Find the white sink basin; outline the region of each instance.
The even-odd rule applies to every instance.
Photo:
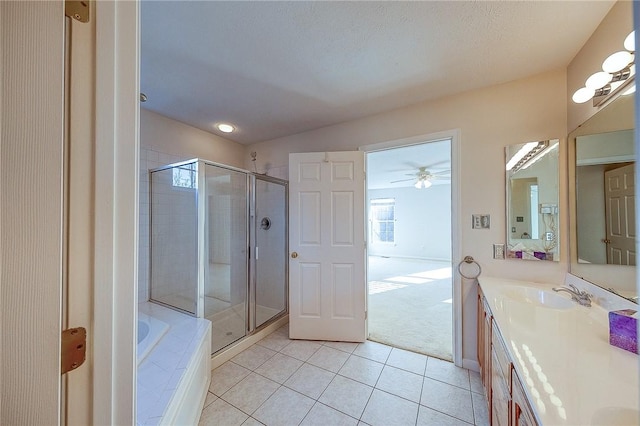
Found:
[[[640,413],[637,409],[620,407],[603,407],[595,412],[592,418],[592,425],[607,425],[624,426],[628,425],[631,426],[640,424]]]
[[[524,303],[529,303],[541,307],[556,309],[568,309],[576,306],[576,303],[571,300],[556,293],[551,290],[539,289],[540,288],[521,286],[512,286],[504,293],[508,298],[520,301]]]

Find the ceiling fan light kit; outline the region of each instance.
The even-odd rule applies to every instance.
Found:
[[[428,188],[433,185],[432,184],[430,180],[424,179],[420,179],[415,183],[414,187],[418,189],[427,188]]]
[[[418,189],[425,189],[431,187],[433,183],[431,182],[434,180],[440,180],[444,179],[448,180],[451,178],[448,176],[440,176],[442,175],[450,173],[450,170],[445,170],[433,173],[427,170],[427,166],[423,167],[419,167],[417,173],[406,174],[409,176],[414,176],[411,178],[398,180],[389,182],[392,184],[411,181],[415,180],[414,187]]]

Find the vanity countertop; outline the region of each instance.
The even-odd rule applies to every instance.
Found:
[[[502,335],[516,370],[540,425],[613,425],[638,424],[639,386],[638,355],[610,345],[609,338],[608,311],[595,304],[591,307],[583,307],[572,301],[567,293],[554,293],[551,288],[559,285],[545,284],[482,276],[478,280]],[[535,301],[527,301],[525,297],[512,297],[517,287],[547,291],[565,298],[571,305],[563,304],[561,308],[549,307]]]

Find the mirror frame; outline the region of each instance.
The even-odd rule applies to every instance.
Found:
[[[568,143],[567,167],[568,173],[568,193],[570,250],[569,267],[569,272],[573,275],[580,277],[607,290],[611,290],[624,296],[635,296],[636,290],[636,284],[637,266],[601,264],[578,263],[577,242],[577,202],[576,179],[576,137],[610,132],[635,128],[635,113],[634,96],[619,96],[602,108],[576,129],[569,134],[567,139]],[[609,118],[615,118],[615,123],[610,122]],[[631,114],[627,113],[630,106]],[[627,108],[626,114],[622,112]]]

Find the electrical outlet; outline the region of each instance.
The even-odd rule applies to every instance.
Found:
[[[505,258],[504,245],[505,244],[493,244],[493,258],[496,259],[503,259]]]
[[[545,235],[545,240],[548,241],[552,241],[554,238],[554,236],[552,232],[546,232]]]

